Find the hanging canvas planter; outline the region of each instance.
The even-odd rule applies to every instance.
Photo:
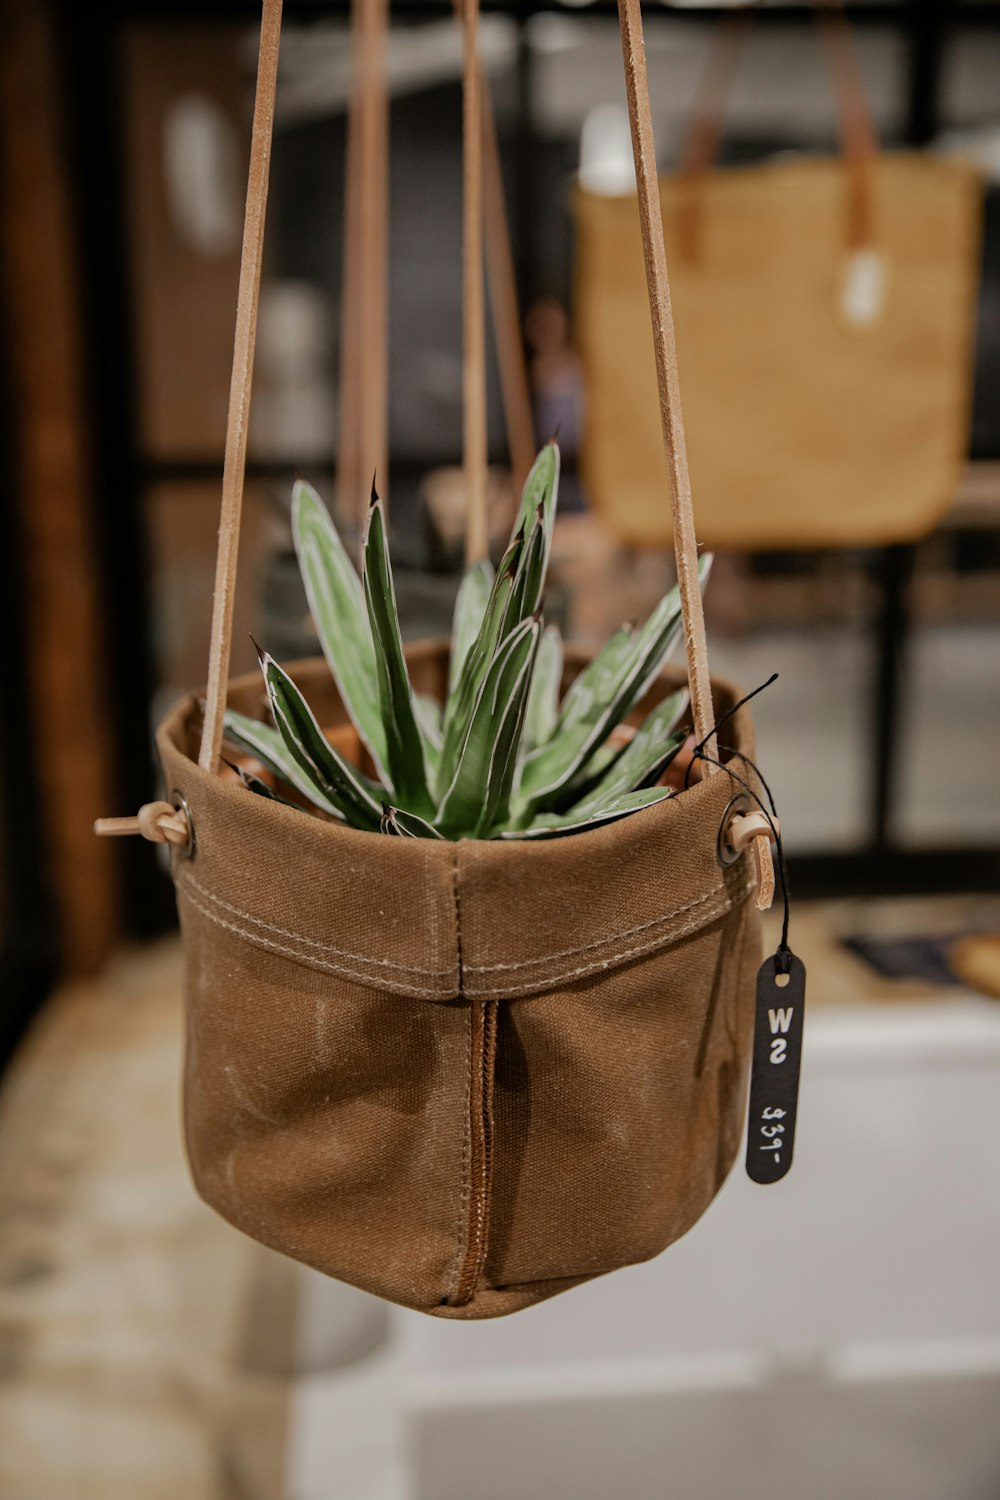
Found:
[[[241,1230],[323,1271],[408,1306],[456,1317],[487,1317],[529,1305],[593,1275],[654,1255],[689,1228],[712,1199],[732,1164],[742,1130],[759,938],[748,859],[719,862],[733,788],[721,774],[632,817],[575,837],[539,842],[389,838],[314,820],[198,769],[199,708],[192,698],[175,709],[157,738],[168,782],[183,799],[193,829],[194,855],[175,854],[188,1016],[185,1113],[188,1154],[200,1194]],[[324,723],[346,722],[324,663],[308,663],[292,674]],[[447,681],[447,645],[413,647],[408,660],[416,688],[441,693]],[[230,702],[259,715],[260,678],[234,683]],[[749,710],[741,709],[730,729],[737,750],[753,755]],[[657,685],[654,698],[678,685],[676,675]]]
[[[726,683],[709,683],[660,230],[649,192],[652,146],[637,0],[623,0],[622,21],[667,452],[671,470],[679,585],[695,733],[708,746],[715,715],[727,714],[727,751],[741,774],[718,772],[709,754],[701,780],[632,814],[565,838],[440,837],[418,817],[419,837],[397,837],[311,816],[217,774],[224,708],[260,721],[267,707],[258,677],[225,683],[242,466],[240,414],[249,386],[259,232],[247,236],[234,407],[208,698],[179,703],[158,734],[171,801],[140,813],[141,832],[171,843],[186,962],[185,1133],[193,1177],[204,1198],[243,1231],[307,1264],[404,1305],[449,1318],[490,1317],[523,1308],[596,1275],[656,1254],[696,1222],[728,1173],[741,1137],[760,946],[753,890],[764,900],[768,824],[754,827],[743,788],[754,751],[750,713]],[[485,553],[482,299],[474,4],[466,6],[466,453],[473,518],[470,562]],[[265,9],[248,223],[261,227],[280,6],[269,0]],[[300,691],[332,740],[357,716],[320,661],[290,667],[283,693]],[[405,673],[414,692],[444,701],[453,646],[441,641],[408,648]],[[642,683],[641,715],[678,690],[683,676],[668,668]],[[587,652],[566,653],[564,691],[588,664]],[[385,806],[382,826],[399,833],[406,817]],[[520,631],[539,635],[533,599]]]

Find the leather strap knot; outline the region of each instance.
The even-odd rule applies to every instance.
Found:
[[[141,807],[137,815],[132,817],[98,819],[94,825],[94,833],[100,836],[120,837],[138,834],[153,843],[169,843],[176,846],[191,847],[191,824],[184,807],[177,808],[165,801],[154,801]]]

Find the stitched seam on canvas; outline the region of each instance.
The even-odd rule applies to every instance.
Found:
[[[461,1184],[458,1225],[456,1233],[456,1251],[447,1276],[448,1288],[446,1300],[452,1306],[459,1289],[459,1283],[465,1260],[469,1227],[469,1204],[471,1196],[471,1173],[472,1151],[471,1110],[473,1079],[472,1038],[472,1003],[466,1000],[468,1020],[467,1043],[468,1068],[464,1112],[461,1161]],[[453,878],[452,885],[454,905],[460,995],[464,1000],[461,955],[461,924],[458,850],[456,846],[453,857]]]
[[[226,921],[208,907],[199,902],[190,892],[184,891],[185,898],[190,904],[210,921],[244,939],[252,945],[298,961],[304,966],[339,975],[369,988],[378,977],[328,962],[265,938],[255,932]],[[451,991],[405,985],[400,981],[393,978],[387,982],[398,992],[421,998],[438,1000],[451,998]]]
[[[186,873],[181,878],[184,884],[192,887],[208,900],[234,916],[275,935],[288,938],[299,944],[315,949],[319,952],[347,959],[362,965],[371,965],[377,968],[390,968],[406,974],[421,974],[436,977],[448,976],[454,972],[451,968],[427,968],[422,966],[402,964],[386,959],[379,959],[337,948],[332,945],[307,938],[295,932],[267,922],[227,902],[202,886],[193,875]]]
[[[588,964],[529,982],[526,988],[521,988],[512,993],[511,986],[495,987],[476,987],[469,992],[477,998],[487,998],[495,996],[513,997],[555,988],[563,982],[605,969],[631,958],[639,957],[654,950],[665,942],[676,940],[700,929],[703,924],[701,915],[639,946],[614,952]],[[737,904],[741,895],[737,893],[736,898],[728,905],[720,903],[717,909],[710,911],[709,920],[723,914]],[[749,884],[743,894],[744,898],[750,892]]]
[[[483,974],[502,971],[506,972],[543,965],[558,959],[571,957],[601,948],[663,925],[711,901],[728,888],[725,884],[720,884],[693,902],[632,928],[613,933],[606,937],[580,946],[547,954],[541,957],[511,962],[468,966],[470,974]]]

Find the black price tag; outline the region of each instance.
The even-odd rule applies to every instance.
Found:
[[[755,1031],[751,1077],[746,1168],[751,1180],[763,1185],[779,1181],[789,1170],[793,1156],[805,999],[805,968],[801,961],[790,953],[785,956],[790,966],[786,975],[779,974],[777,954],[766,958],[758,972]]]

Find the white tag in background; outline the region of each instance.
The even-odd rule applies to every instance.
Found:
[[[840,312],[846,324],[853,329],[863,329],[873,324],[882,313],[886,295],[887,269],[884,257],[875,249],[868,247],[850,253],[845,259],[840,286]]]

